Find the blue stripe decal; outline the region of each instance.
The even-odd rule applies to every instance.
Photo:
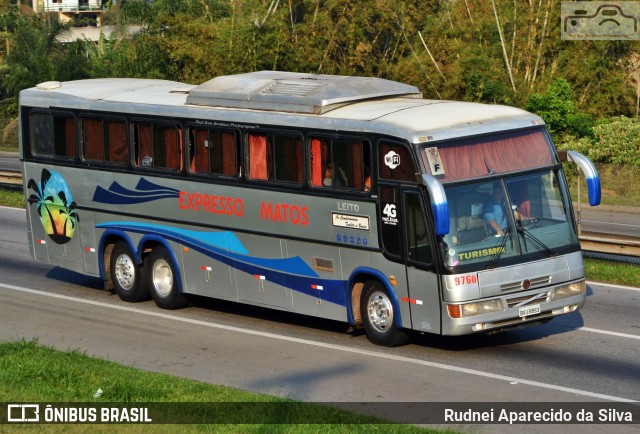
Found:
[[[118,205],[143,203],[168,198],[175,198],[179,197],[179,190],[174,189],[157,185],[141,177],[134,191],[124,187],[115,181],[106,189],[97,185],[93,198],[94,202],[109,204],[118,204]]]
[[[114,222],[99,224],[95,227],[105,229],[114,229],[139,233],[144,235],[155,234],[180,243],[209,257],[243,272],[253,275],[264,276],[265,280],[307,295],[320,298],[324,301],[330,302],[341,306],[346,306],[346,281],[322,279],[300,256],[285,259],[277,258],[259,258],[251,256],[247,250],[233,232],[205,232],[180,229],[167,226],[130,222]]]

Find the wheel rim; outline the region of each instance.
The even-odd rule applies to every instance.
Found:
[[[153,285],[157,294],[162,297],[167,297],[170,295],[173,285],[173,274],[170,265],[163,259],[159,259],[154,263],[152,273],[152,279]]]
[[[134,286],[136,277],[135,272],[135,266],[132,260],[127,254],[122,254],[117,257],[115,265],[115,276],[119,286],[126,290],[130,290]]]
[[[387,332],[393,324],[393,307],[388,297],[382,291],[375,291],[370,297],[367,305],[367,309],[369,322],[378,332]]]

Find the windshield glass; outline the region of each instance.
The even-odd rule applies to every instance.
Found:
[[[443,247],[444,263],[450,267],[466,266],[475,264],[479,268],[492,268],[505,262],[514,263],[521,255],[536,254],[545,257],[556,255],[558,248],[577,244],[578,240],[565,196],[562,192],[556,172],[552,170],[496,180],[453,186],[445,186],[449,207],[451,232],[443,238]]]

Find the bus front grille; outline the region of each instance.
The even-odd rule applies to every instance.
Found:
[[[518,280],[520,281],[511,282],[504,284],[500,285],[500,290],[503,292],[521,291],[519,290],[525,289],[524,284],[525,280]],[[527,289],[533,289],[547,285],[551,282],[551,276],[545,276],[529,279],[531,285]]]

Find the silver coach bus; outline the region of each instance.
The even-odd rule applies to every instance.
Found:
[[[392,346],[406,342],[409,330],[447,335],[497,331],[546,321],[582,307],[586,297],[584,269],[570,198],[560,159],[540,117],[511,107],[423,99],[416,87],[381,79],[264,71],[216,78],[198,86],[160,80],[106,79],[43,83],[20,93],[21,145],[30,248],[35,259],[100,278],[124,300],[134,302],[152,298],[161,309],[184,307],[189,293],[347,322],[362,328],[373,343]],[[592,206],[600,202],[600,183],[593,165],[580,154],[568,152],[568,159],[577,163],[586,174]]]

